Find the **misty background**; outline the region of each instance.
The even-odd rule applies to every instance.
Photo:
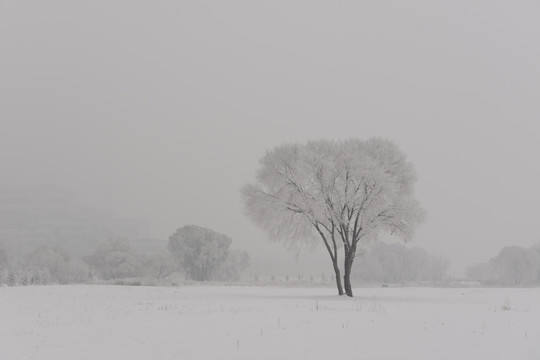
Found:
[[[540,204],[539,125],[540,65],[540,4],[533,1],[459,1],[440,3],[417,1],[387,3],[376,1],[338,3],[319,1],[255,3],[247,1],[206,2],[140,2],[0,1],[0,184],[1,238],[37,236],[52,241],[90,230],[89,241],[115,233],[162,244],[181,226],[194,223],[231,236],[235,247],[250,252],[252,271],[266,274],[305,271],[331,265],[322,249],[297,259],[280,244],[270,243],[243,213],[238,188],[253,180],[263,152],[282,143],[322,139],[385,137],[395,142],[414,164],[418,175],[417,196],[429,215],[411,243],[450,260],[450,273],[460,277],[470,263],[487,261],[506,245],[532,246],[540,240],[537,227]]]

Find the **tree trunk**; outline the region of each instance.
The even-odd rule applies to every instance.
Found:
[[[347,296],[353,297],[353,292],[351,283],[350,279],[350,275],[352,270],[352,267],[354,260],[356,249],[355,245],[345,254],[344,267],[344,278],[345,292]]]
[[[341,281],[341,276],[339,266],[336,259],[336,261],[333,261],[333,266],[335,274],[337,289],[338,289],[338,293],[340,296],[344,294],[344,293]]]
[[[337,247],[335,242],[333,228],[330,234],[332,237],[332,241],[334,249],[333,251],[326,237],[317,224],[315,224],[315,227],[319,233],[324,243],[332,261],[333,266],[335,274],[337,289],[340,296],[344,294],[344,293],[341,281],[341,276],[338,261]]]
[[[347,271],[344,276],[344,283],[346,295],[350,297],[353,297],[353,293],[351,284],[350,279],[350,274],[347,274]]]

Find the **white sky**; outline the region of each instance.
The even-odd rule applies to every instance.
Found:
[[[536,1],[342,1],[225,1],[35,1],[5,0],[0,3],[0,186],[43,184],[62,187],[117,216],[146,217],[151,221],[156,237],[165,239],[179,227],[190,223],[206,226],[230,235],[237,246],[247,248],[258,262],[290,257],[279,246],[267,244],[266,238],[242,213],[238,188],[252,180],[264,151],[284,142],[324,138],[385,137],[395,141],[414,163],[418,173],[417,193],[429,216],[412,243],[449,258],[456,273],[472,262],[488,260],[503,246],[513,244],[528,246],[540,240],[537,227],[540,210],[540,124],[540,4]]]

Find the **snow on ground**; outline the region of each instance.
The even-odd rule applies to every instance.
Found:
[[[337,297],[333,288],[303,288],[192,286],[175,288],[82,285],[78,286],[51,286],[0,288],[0,358],[12,360],[23,359],[79,360],[130,359],[340,359],[473,359],[540,359],[540,289],[356,288],[356,298]]]

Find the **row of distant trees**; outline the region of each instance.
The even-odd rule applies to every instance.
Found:
[[[356,282],[365,283],[436,283],[447,280],[447,271],[449,267],[449,261],[445,258],[436,256],[429,254],[423,249],[417,247],[409,248],[399,243],[389,244],[382,242],[375,242],[372,247],[361,254],[352,271],[352,277]]]
[[[527,248],[519,246],[510,246],[502,248],[497,255],[489,260],[488,262],[475,264],[466,268],[466,273],[467,277],[486,285],[525,286],[540,285],[540,243],[531,247]]]
[[[141,254],[137,253],[126,239],[115,238],[102,242],[89,254],[81,259],[71,257],[58,246],[37,248],[27,254],[16,262],[11,261],[6,251],[0,248],[0,283],[12,286],[19,285],[57,284],[80,283],[98,280],[113,280],[144,277],[158,280],[164,280],[174,273],[182,272],[188,280],[203,281],[209,280],[224,281],[239,280],[242,274],[249,265],[249,257],[246,252],[230,249],[232,241],[229,237],[209,229],[191,225],[179,229],[169,238],[168,251]],[[371,247],[359,254],[352,272],[352,278],[357,283],[438,283],[446,280],[449,263],[447,259],[431,255],[421,248],[409,248],[399,243],[389,244],[382,242],[375,242]],[[524,286],[540,285],[540,244],[527,248],[516,246],[503,247],[497,255],[487,262],[469,266],[466,271],[467,277],[485,285]]]
[[[10,286],[21,285],[43,285],[55,283],[63,284],[84,282],[88,280],[88,266],[81,260],[72,258],[68,255],[58,246],[43,246],[32,250],[28,253],[20,257],[9,256],[4,249],[0,249],[0,284],[6,284]]]
[[[92,252],[81,259],[69,256],[63,249],[57,246],[45,246],[35,249],[18,259],[11,259],[4,250],[0,248],[0,284],[15,285],[60,284],[81,283],[98,280],[115,280],[131,278],[150,278],[158,281],[163,280],[175,273],[183,273],[186,279],[200,281],[210,280],[225,281],[239,281],[242,273],[249,266],[249,255],[243,251],[230,249],[232,240],[225,235],[197,226],[185,226],[170,237],[168,249],[151,253],[138,254],[127,239],[120,238],[112,238],[98,244]]]
[[[11,286],[18,285],[37,285],[83,283],[96,280],[108,280],[138,277],[148,277],[159,279],[174,272],[172,262],[168,261],[167,256],[159,254],[145,255],[138,255],[126,239],[112,238],[99,244],[93,252],[82,258],[73,257],[69,255],[60,246],[42,246],[33,250],[19,259],[13,259],[5,262],[0,271],[0,282]],[[158,273],[155,269],[163,267],[162,273]]]

